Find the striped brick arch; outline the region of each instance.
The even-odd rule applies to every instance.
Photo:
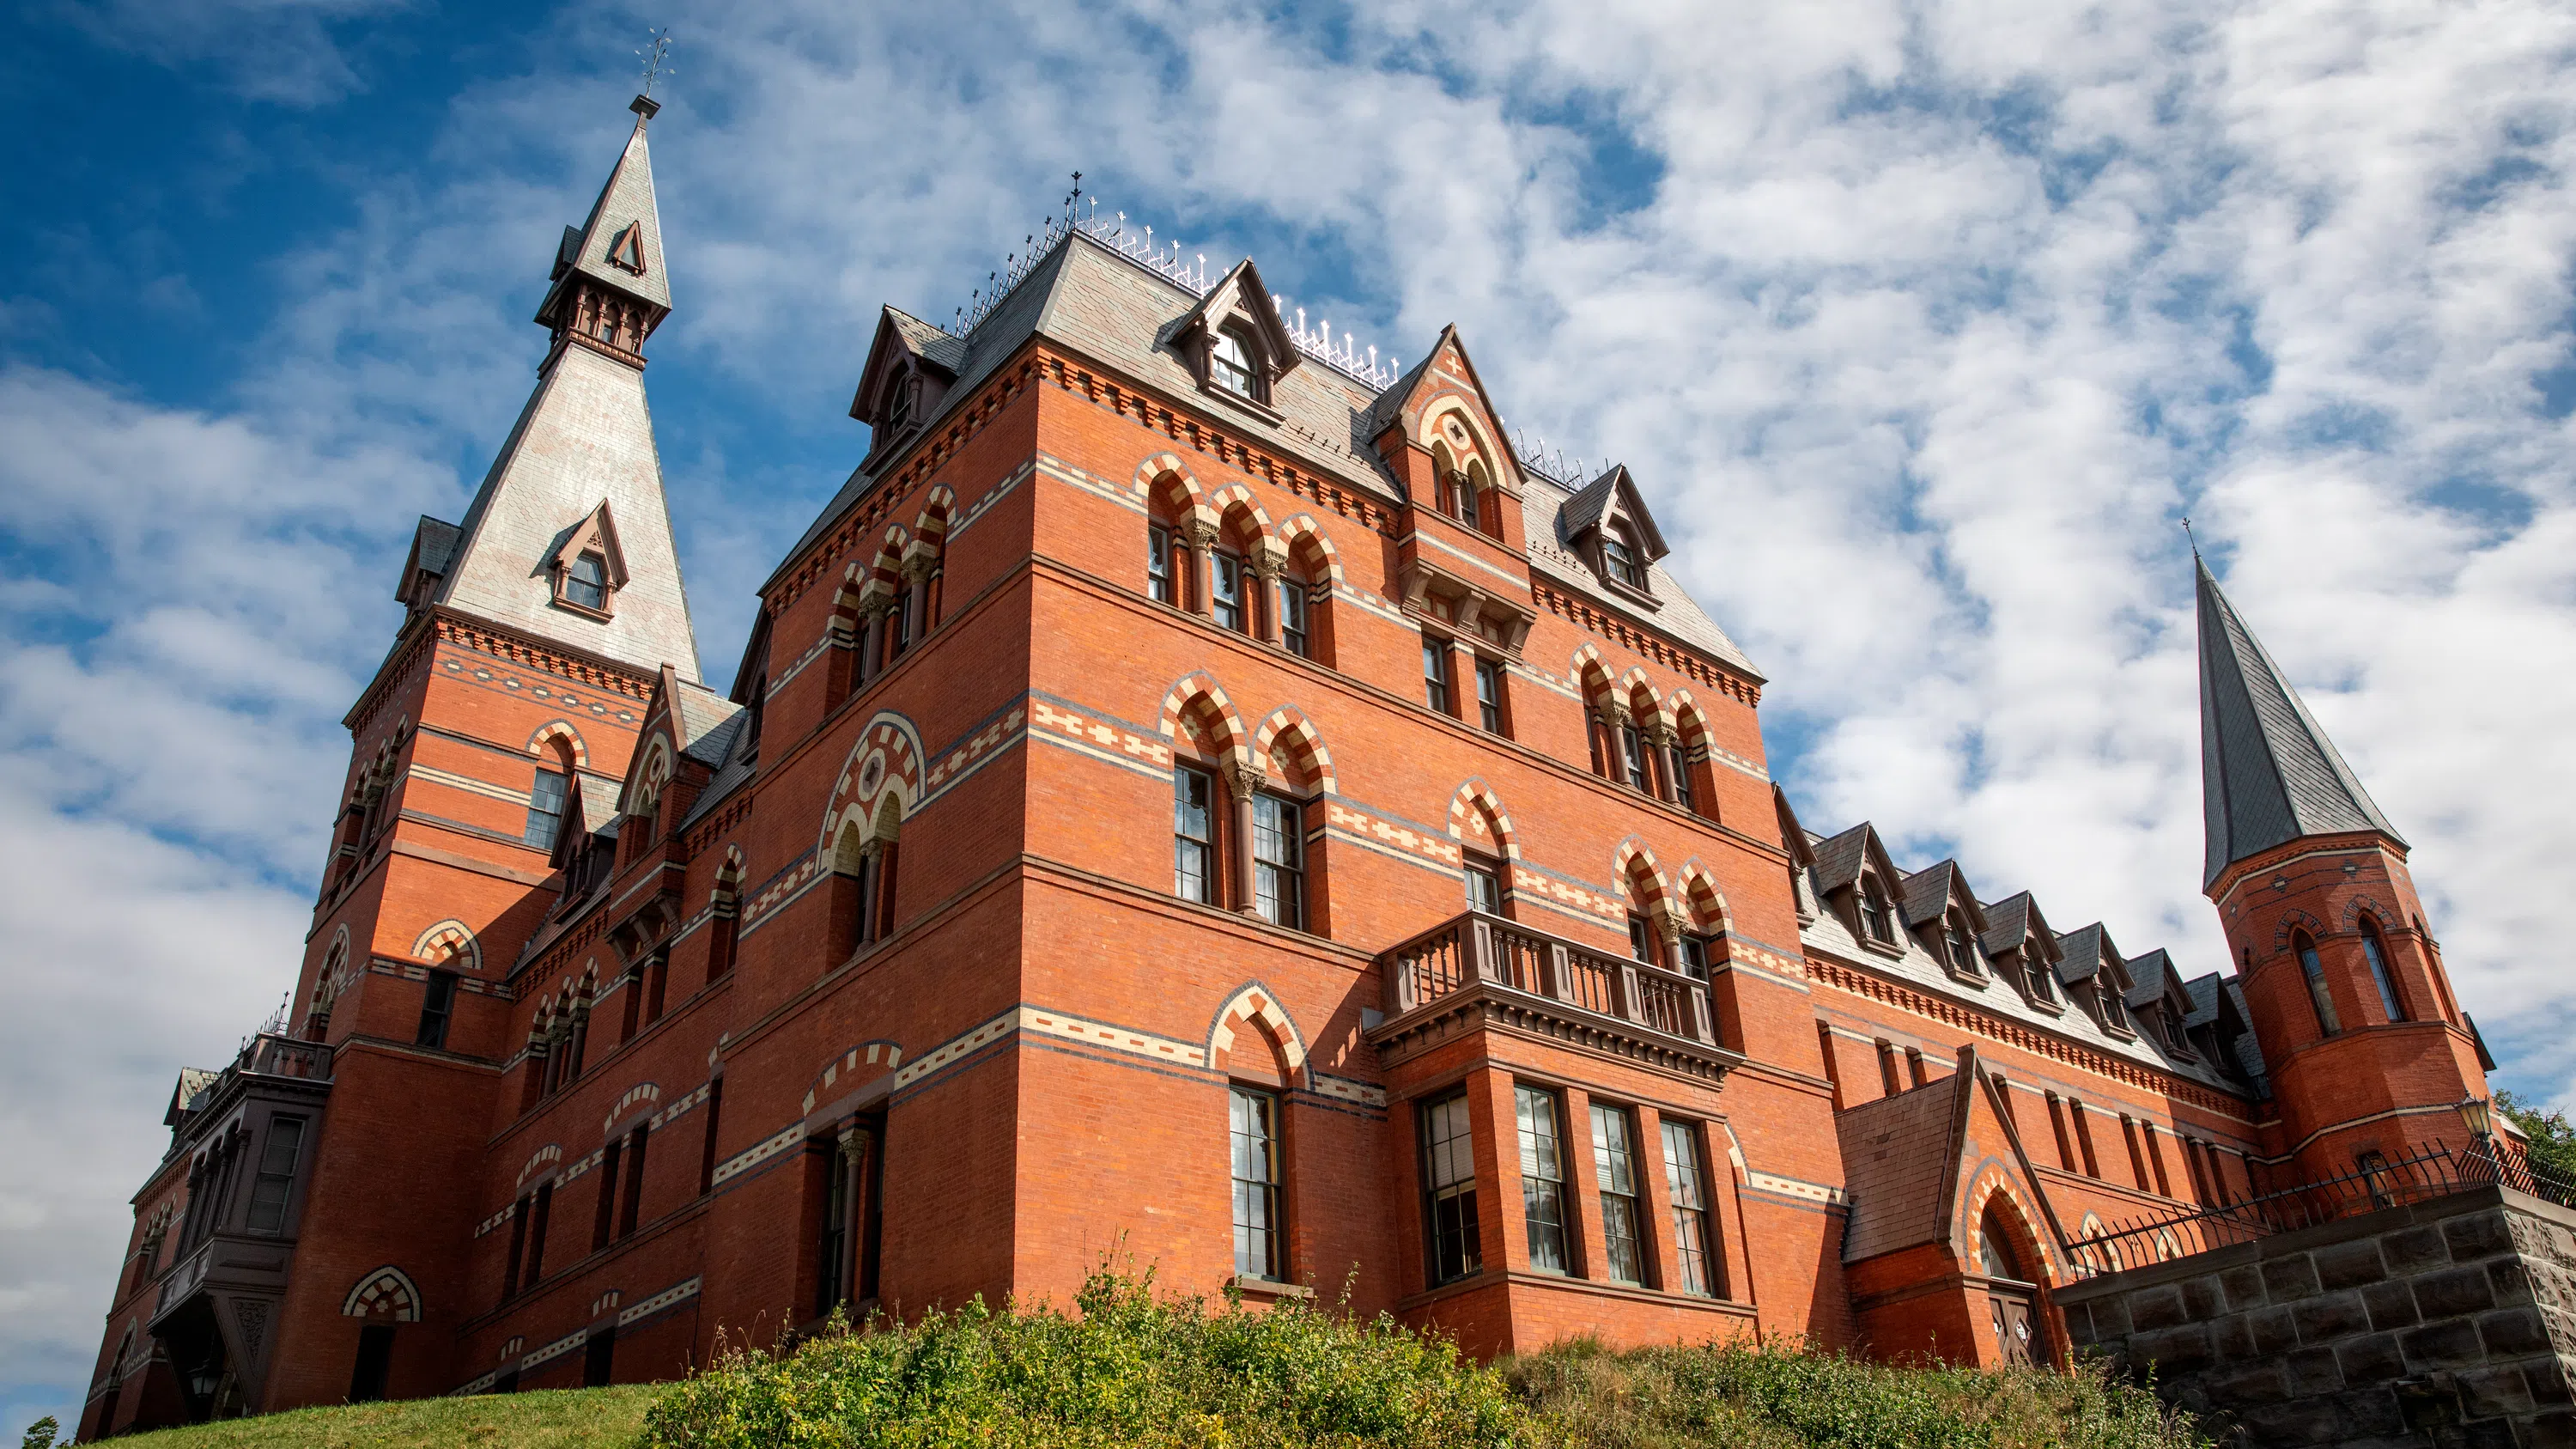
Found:
[[[519,1171],[513,1188],[524,1187],[532,1175],[541,1169],[560,1163],[563,1154],[559,1144],[550,1143],[536,1150]]]
[[[1685,747],[1696,758],[1714,744],[1704,715],[1694,696],[1687,688],[1676,688],[1665,701],[1666,714],[1676,728]]]
[[[525,751],[532,756],[542,757],[554,750],[562,750],[576,767],[588,767],[587,748],[577,728],[567,719],[555,719],[540,727],[528,738]]]
[[[1279,524],[1278,536],[1287,547],[1291,566],[1305,573],[1310,582],[1329,581],[1338,590],[1346,585],[1344,570],[1337,551],[1311,514],[1300,513]]]
[[[1569,659],[1568,678],[1576,683],[1588,706],[1596,705],[1601,699],[1610,695],[1613,688],[1611,675],[1596,646],[1586,643],[1577,648]]]
[[[2276,927],[2274,949],[2275,953],[2290,950],[2293,934],[2304,929],[2312,938],[2322,938],[2330,934],[2330,929],[2325,922],[2304,910],[2292,910],[2284,915]]]
[[[1254,732],[1252,746],[1254,757],[1267,769],[1301,788],[1316,789],[1327,795],[1339,794],[1332,758],[1310,718],[1293,706],[1284,706],[1268,716]]]
[[[438,965],[452,966],[469,971],[479,971],[482,965],[478,945],[472,931],[462,923],[451,918],[430,927],[418,937],[411,951],[412,957]]]
[[[1141,462],[1132,483],[1136,496],[1146,504],[1149,512],[1168,513],[1176,519],[1197,522],[1213,528],[1220,519],[1206,492],[1176,454],[1160,453]]]
[[[1735,929],[1724,896],[1704,864],[1696,856],[1684,863],[1679,872],[1688,917],[1699,925],[1730,933]]]
[[[1158,728],[1163,737],[1177,746],[1190,742],[1206,752],[1250,763],[1254,757],[1251,738],[1222,687],[1209,675],[1199,670],[1177,681],[1167,693],[1157,717]]]
[[[1517,860],[1521,853],[1509,816],[1489,786],[1480,778],[1472,778],[1458,787],[1450,802],[1447,823],[1449,834],[1463,844],[1473,845],[1509,859]]]
[[[1640,908],[1673,904],[1672,890],[1651,850],[1633,835],[1621,842],[1614,852],[1612,864],[1614,877]]]
[[[822,1102],[842,1096],[868,1082],[897,1070],[902,1063],[903,1051],[898,1043],[883,1038],[854,1045],[827,1062],[812,1079],[802,1101],[802,1111],[810,1113]]]
[[[1234,1064],[1232,1056],[1240,1033],[1249,1032],[1275,1060],[1287,1082],[1303,1081],[1308,1071],[1307,1050],[1295,1026],[1267,987],[1256,981],[1239,988],[1218,1011],[1207,1040],[1207,1062],[1213,1070],[1226,1071]]]
[[[926,496],[924,506],[916,518],[915,532],[918,537],[935,545],[942,544],[952,525],[955,508],[954,492],[944,484],[934,486]]]
[[[414,1323],[422,1321],[421,1297],[415,1283],[398,1266],[386,1265],[361,1278],[344,1297],[342,1312],[345,1316],[366,1319],[389,1319],[395,1322]]]
[[[847,756],[824,815],[816,849],[828,855],[846,824],[855,824],[864,833],[880,828],[885,820],[884,806],[890,789],[895,795],[897,821],[907,814],[922,795],[924,754],[917,730],[904,715],[882,710],[863,728]]]
[[[1969,1192],[1963,1195],[1964,1213],[1961,1223],[1966,1262],[1975,1262],[1975,1245],[1988,1204],[1998,1195],[2004,1199],[2007,1216],[2013,1220],[2021,1238],[2015,1247],[2030,1256],[2049,1282],[2061,1281],[2062,1267],[2038,1225],[2045,1220],[2000,1163],[1990,1161],[1977,1173]]]

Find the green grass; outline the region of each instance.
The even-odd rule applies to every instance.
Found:
[[[155,1432],[112,1441],[132,1449],[633,1449],[649,1406],[668,1389],[667,1385],[632,1385],[590,1390],[562,1390],[314,1408]]]
[[[1071,1310],[972,1306],[903,1326],[821,1335],[784,1354],[728,1350],[706,1371],[677,1384],[318,1409],[137,1437],[133,1449],[558,1449],[1124,1449],[1737,1449],[2205,1449],[2206,1441],[2145,1391],[2089,1369],[2062,1374],[1880,1365],[1773,1343],[1612,1351],[1580,1341],[1491,1367],[1465,1360],[1443,1339],[1327,1310],[1292,1305],[1267,1313],[1154,1294],[1151,1277],[1103,1272],[1093,1275]]]

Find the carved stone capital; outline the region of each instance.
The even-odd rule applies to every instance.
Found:
[[[1228,760],[1222,772],[1230,793],[1237,802],[1248,802],[1263,782],[1264,776],[1257,766],[1241,760]]]
[[[1184,541],[1192,550],[1205,550],[1213,547],[1221,532],[1215,521],[1192,518],[1182,521],[1181,530]]]

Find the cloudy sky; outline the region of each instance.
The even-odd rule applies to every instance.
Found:
[[[1298,304],[1406,361],[1455,320],[1513,424],[1641,478],[1698,594],[1765,668],[1772,757],[1811,827],[1875,819],[1910,866],[1956,851],[1988,897],[2030,886],[2061,923],[2105,919],[2128,950],[2168,944],[2192,971],[2223,962],[2201,878],[2186,513],[2230,590],[2403,832],[2459,987],[2520,1091],[2566,1100],[2576,993],[2552,919],[2576,845],[2576,497],[2571,497],[2576,12],[2549,3],[1811,0],[1792,5],[1374,3],[1363,8],[1031,2],[1016,10],[757,0],[663,12],[335,0],[35,0],[0,70],[0,573],[0,1162],[0,1430],[78,1402],[125,1229],[125,1199],[167,1140],[156,1124],[178,1064],[221,1061],[291,981],[348,741],[336,722],[398,622],[389,594],[415,514],[457,516],[528,387],[544,339],[529,323],[560,226],[582,216],[628,124],[634,51],[650,23],[678,31],[654,145],[678,311],[655,339],[654,406],[709,674],[730,673],[759,579],[863,450],[845,406],[880,302],[947,318],[1083,176],[1083,189],[1221,265],[1248,251]]]

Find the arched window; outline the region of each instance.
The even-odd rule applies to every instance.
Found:
[[[1978,1245],[1979,1270],[1985,1277],[2020,1282],[2031,1282],[2036,1280],[2024,1266],[2015,1245],[2015,1236],[1994,1202],[1990,1201],[1981,1217]]]
[[[1215,331],[1210,357],[1211,378],[1219,386],[1248,399],[1259,400],[1259,377],[1243,334],[1238,327],[1228,326]]]
[[[2362,947],[2388,1019],[2392,1023],[2408,1020],[2387,961],[2381,938],[2375,922],[2365,916],[2359,925]]]
[[[568,601],[586,609],[599,610],[604,608],[606,597],[606,572],[604,560],[598,554],[585,552],[577,556],[568,567],[564,594]]]
[[[1280,627],[1280,643],[1290,652],[1304,658],[1314,659],[1314,645],[1309,623],[1308,608],[1310,583],[1292,564],[1281,571],[1277,577],[1275,606]]]
[[[1981,958],[1969,934],[1963,918],[1955,911],[1944,917],[1944,943],[1951,967],[1958,974],[1971,977],[1981,975]]]
[[[1869,940],[1885,944],[1894,942],[1894,933],[1889,905],[1874,876],[1864,874],[1855,891],[1864,933]]]
[[[2294,949],[2305,979],[2306,987],[2322,1032],[2326,1036],[2339,1035],[2340,1025],[2321,961],[2310,938],[2303,933],[2294,937]]]

